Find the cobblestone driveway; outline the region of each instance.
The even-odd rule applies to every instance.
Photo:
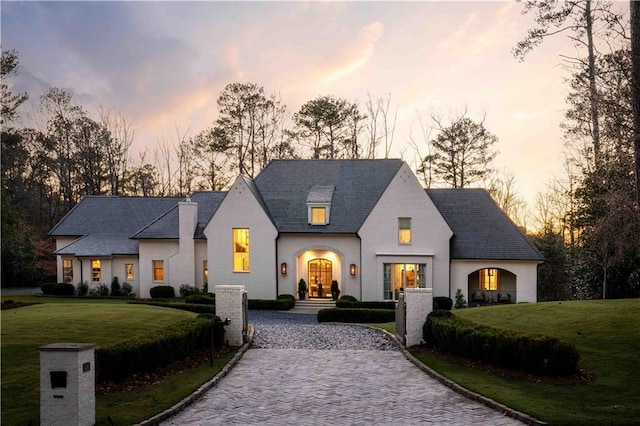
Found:
[[[314,316],[290,314],[252,314],[251,321],[257,331],[253,348],[248,351],[232,371],[200,399],[164,424],[177,425],[217,425],[240,424],[283,425],[414,425],[420,424],[473,425],[515,425],[521,423],[474,401],[469,400],[429,377],[404,358],[380,333],[358,327],[314,324]],[[319,342],[324,349],[309,349],[310,342]]]

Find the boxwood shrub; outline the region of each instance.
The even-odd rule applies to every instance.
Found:
[[[363,309],[395,309],[396,305],[395,301],[352,301],[348,299],[339,299],[336,303],[337,308]]]
[[[451,310],[453,306],[453,301],[451,298],[447,297],[434,297],[433,300],[433,309],[436,310]]]
[[[318,313],[317,318],[318,322],[333,322],[356,323],[383,323],[395,321],[395,310],[385,309],[350,308],[349,308],[331,308],[327,309],[321,309]]]
[[[353,297],[355,296],[348,295],[344,295],[339,298],[340,301],[345,300],[353,302],[357,302],[357,298]]]
[[[165,285],[160,286],[155,286],[150,289],[150,294],[151,298],[175,298],[175,289],[171,286]]]
[[[57,284],[55,283],[44,283],[46,284],[42,284],[40,288],[41,288],[42,293],[46,295],[53,295],[54,293],[54,289]]]
[[[295,296],[294,296],[290,294],[280,294],[282,295],[278,295],[277,299],[282,300],[292,300],[295,306]]]
[[[211,347],[213,337],[213,344],[218,346],[222,345],[224,329],[222,321],[217,317],[198,317],[182,321],[166,328],[109,347],[97,348],[95,353],[96,359],[96,378],[98,382],[115,381],[121,380],[138,373],[146,372],[184,358],[201,349]]]
[[[186,303],[178,302],[156,301],[152,301],[137,300],[126,302],[132,304],[140,304],[170,308],[183,310],[196,313],[205,314],[215,314],[215,305],[209,304],[204,304]]]
[[[188,296],[184,298],[185,303],[202,304],[215,305],[215,295],[210,293],[204,293],[202,294],[196,294]]]
[[[59,295],[70,296],[75,295],[75,286],[71,284],[67,283],[59,283],[54,286],[53,290],[53,294],[55,295]]]
[[[248,299],[248,308],[254,310],[289,310],[293,308],[295,304],[295,300],[292,300],[288,298],[283,299],[278,299],[274,300],[268,299]]]
[[[504,331],[474,323],[457,317],[448,311],[434,311],[429,314],[423,327],[423,338],[427,344],[455,355],[492,364],[511,369],[523,370],[531,373],[555,376],[571,376],[577,372],[580,355],[574,345],[549,337],[538,335],[528,335],[511,331]]]

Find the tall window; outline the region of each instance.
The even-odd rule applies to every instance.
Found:
[[[383,277],[384,285],[383,291],[385,300],[397,300],[400,292],[404,292],[406,288],[426,288],[426,264],[396,264],[384,263]]]
[[[314,225],[324,225],[327,223],[326,220],[326,208],[324,207],[311,207],[311,224]]]
[[[412,239],[411,230],[411,218],[398,218],[398,230],[399,228],[398,236],[398,240],[399,244],[411,244]]]
[[[91,261],[92,273],[92,282],[96,283],[100,283],[101,281],[101,261],[99,260],[93,260]]]
[[[153,260],[153,281],[161,282],[164,281],[164,261],[162,260]]]
[[[73,260],[71,259],[63,259],[63,282],[68,283],[72,283],[73,281]]]
[[[249,228],[233,228],[233,272],[244,272],[250,270],[250,259]]]
[[[134,278],[133,271],[133,264],[125,264],[125,276],[127,280],[131,280]]]
[[[332,271],[332,262],[325,259],[314,259],[308,262],[308,273],[309,293],[310,297],[327,297],[331,296],[330,288],[333,276]]]
[[[204,261],[203,262],[203,280],[205,284],[208,284],[209,273],[208,272],[208,261],[206,260]]]
[[[479,271],[480,279],[480,290],[498,290],[498,269],[483,269]]]

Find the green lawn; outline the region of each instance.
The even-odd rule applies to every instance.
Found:
[[[26,424],[33,420],[36,425],[39,419],[39,346],[57,342],[90,342],[100,346],[109,345],[165,327],[173,323],[197,315],[185,311],[142,305],[131,305],[115,300],[94,300],[45,298],[36,298],[32,296],[6,296],[3,300],[45,302],[43,304],[2,311],[1,347],[2,351],[2,424]],[[184,373],[181,378],[173,378],[160,393],[150,390],[134,392],[130,395],[111,395],[97,398],[96,407],[98,424],[105,420],[108,415],[115,420],[131,407],[124,410],[122,404],[141,406],[142,417],[132,419],[139,421],[168,407],[193,391],[202,383],[216,374],[224,360],[213,369],[207,367]],[[129,419],[116,424],[127,424]],[[139,400],[131,404],[131,398]]]
[[[637,424],[640,417],[640,372],[637,365],[640,355],[640,299],[623,300],[553,302],[533,304],[508,305],[459,310],[455,314],[482,324],[504,329],[548,335],[575,344],[581,355],[581,367],[595,374],[594,381],[578,386],[548,384],[507,380],[473,369],[450,364],[432,356],[419,355],[423,362],[461,385],[549,423],[562,425],[585,424]]]

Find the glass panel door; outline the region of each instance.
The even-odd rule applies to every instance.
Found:
[[[309,297],[319,297],[317,298],[331,297],[330,287],[332,279],[332,262],[325,259],[314,259],[308,262],[308,267]]]

